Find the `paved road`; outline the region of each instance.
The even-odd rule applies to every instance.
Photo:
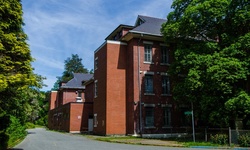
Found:
[[[28,130],[28,135],[23,142],[22,142],[11,150],[192,150],[188,148],[174,148],[155,146],[151,146],[133,145],[125,144],[111,143],[92,140],[87,138],[83,136],[70,134],[61,133],[49,131],[45,129],[41,128],[35,128],[37,129],[32,129]],[[193,150],[198,150],[197,148]]]

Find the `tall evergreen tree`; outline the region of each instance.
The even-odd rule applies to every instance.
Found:
[[[65,65],[64,64],[65,71],[63,72],[62,79],[60,80],[67,81],[68,81],[73,78],[73,73],[88,73],[88,71],[84,66],[82,63],[82,58],[79,57],[78,54],[73,54],[72,53],[71,58],[68,58],[64,61]]]
[[[173,63],[169,72],[174,80],[174,94],[175,100],[185,103],[194,103],[196,112],[196,117],[205,120],[209,124],[227,126],[230,120],[235,120],[238,118],[246,119],[250,112],[250,108],[245,106],[250,106],[249,86],[250,64],[250,11],[250,1],[246,0],[174,0],[172,5],[173,11],[168,15],[166,23],[162,27],[162,32],[167,42],[175,47],[175,62]]]

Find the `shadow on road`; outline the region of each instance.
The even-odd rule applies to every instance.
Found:
[[[36,134],[36,132],[28,132],[28,134]]]
[[[10,149],[7,150],[23,150],[25,149],[15,148],[12,148]]]

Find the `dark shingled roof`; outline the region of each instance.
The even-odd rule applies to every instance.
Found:
[[[151,34],[150,35],[162,36],[160,29],[161,29],[161,25],[167,21],[168,20],[162,19],[151,17],[146,16],[138,15],[137,21],[136,22],[136,26],[138,26],[133,29],[129,31],[135,33]]]
[[[62,86],[62,88],[84,88],[86,87],[82,85],[82,82],[85,82],[89,80],[93,77],[93,74],[78,73],[74,73],[73,72],[74,78],[67,82],[66,85]]]

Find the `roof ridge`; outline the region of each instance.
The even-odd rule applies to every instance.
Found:
[[[143,15],[138,15],[138,17],[146,17],[156,19],[165,20],[167,19],[156,17]]]

